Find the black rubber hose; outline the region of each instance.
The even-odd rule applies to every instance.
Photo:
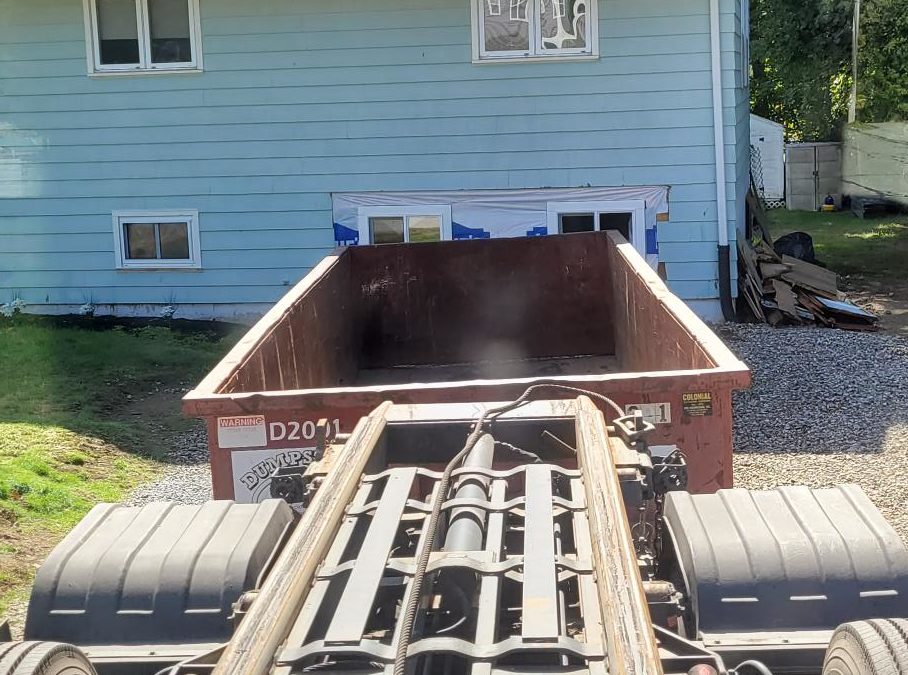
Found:
[[[743,668],[749,668],[754,670],[761,675],[773,675],[769,668],[763,663],[757,660],[746,660],[737,665],[736,667],[732,672],[737,675],[741,674]]]
[[[440,518],[441,508],[449,489],[452,473],[477,442],[482,435],[484,426],[488,418],[506,413],[528,402],[535,391],[546,389],[565,391],[588,396],[606,403],[619,417],[624,416],[624,412],[613,400],[598,393],[557,383],[540,382],[529,387],[515,400],[499,407],[483,411],[478,418],[462,449],[457,453],[445,467],[432,508],[426,522],[426,540],[417,562],[412,580],[408,601],[403,614],[400,636],[395,650],[394,675],[405,675],[406,661],[425,574],[433,548]]]

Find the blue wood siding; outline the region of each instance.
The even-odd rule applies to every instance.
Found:
[[[600,0],[600,60],[580,62],[472,65],[468,0],[350,0],[334,5],[304,0],[203,0],[201,4],[205,73],[91,78],[86,73],[82,3],[78,0],[0,0],[0,303],[18,295],[29,304],[175,303],[181,305],[273,301],[333,247],[330,193],[347,191],[645,185],[670,185],[670,221],[659,225],[660,251],[672,288],[684,298],[716,298],[716,215],[710,75],[708,0]],[[115,271],[111,211],[159,208],[199,209],[203,270],[190,272]],[[732,237],[743,197],[747,94],[739,85],[741,42],[738,0],[722,0],[722,40],[727,183]]]

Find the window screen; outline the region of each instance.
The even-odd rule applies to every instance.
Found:
[[[480,0],[483,7],[484,36],[485,50],[491,52],[528,51],[530,47],[529,40],[529,24],[527,14],[527,0]]]
[[[599,213],[599,231],[614,230],[620,232],[629,242],[631,238],[632,214],[625,212],[619,213]]]
[[[140,60],[139,51],[139,44],[135,0],[97,0],[97,7],[98,37],[100,53],[100,63],[105,65],[120,64],[138,64]]]
[[[542,50],[583,49],[587,47],[586,34],[586,0],[539,0],[540,16],[540,35]]]
[[[126,260],[188,260],[190,256],[189,229],[187,222],[145,223],[132,223],[126,222],[123,227],[126,246]]]
[[[405,241],[404,236],[404,219],[401,217],[375,217],[369,219],[371,234],[371,240],[373,244],[403,243]]]
[[[409,236],[408,241],[412,243],[441,241],[441,236],[442,222],[440,216],[410,216],[408,219],[408,228]]]
[[[592,213],[571,213],[559,214],[559,229],[561,233],[570,233],[613,230],[620,232],[626,239],[630,240],[633,218],[633,214],[628,212],[594,212]]]
[[[152,223],[126,223],[124,226],[125,230],[126,246],[126,258],[135,260],[152,259],[157,259],[157,248],[155,230],[155,225]]]
[[[506,60],[543,57],[547,59],[562,56],[593,56],[598,54],[598,34],[595,16],[596,0],[470,0],[473,4],[473,19],[474,59]]]
[[[595,218],[593,213],[583,213],[581,214],[563,214],[559,215],[560,232],[563,233],[589,232],[594,231]]]
[[[148,0],[148,7],[150,22],[151,57],[152,63],[176,63],[192,61],[190,31],[190,21],[188,4],[186,0]]]
[[[188,259],[190,256],[188,226],[186,222],[173,222],[171,223],[162,223],[158,224],[159,239],[160,245],[160,259]]]

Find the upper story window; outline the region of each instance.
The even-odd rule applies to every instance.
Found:
[[[198,0],[84,0],[85,6],[87,49],[90,74],[112,73],[169,72],[201,69],[199,14]]]
[[[593,57],[598,55],[597,0],[473,0],[473,61],[525,60]]]
[[[119,211],[113,213],[114,239],[117,269],[197,269],[201,267],[198,220],[198,212],[194,210],[180,211]]]

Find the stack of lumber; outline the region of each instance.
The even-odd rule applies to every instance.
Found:
[[[875,330],[878,317],[845,300],[837,285],[837,274],[827,269],[786,255],[780,256],[763,239],[756,244],[739,240],[738,247],[739,257],[743,265],[743,273],[740,283],[740,293],[756,317],[773,325],[814,323],[825,326],[856,330]]]
[[[773,248],[763,210],[750,193],[748,201],[754,231],[760,232],[756,243],[738,238],[739,261],[742,272],[739,282],[739,296],[743,297],[756,317],[774,326],[782,324],[815,324],[853,330],[876,330],[877,316],[847,301],[837,286],[837,274],[825,268],[787,255],[779,256]]]

